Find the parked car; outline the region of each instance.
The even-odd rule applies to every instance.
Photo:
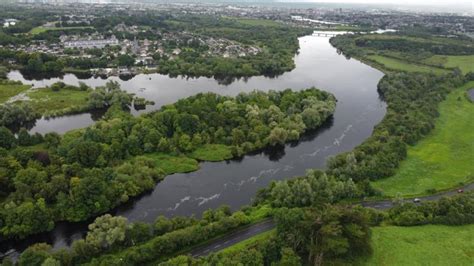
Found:
[[[414,204],[415,203],[418,203],[422,201],[418,198],[417,198],[413,199]]]
[[[458,189],[457,192],[459,193],[463,193],[465,191],[462,189]]]

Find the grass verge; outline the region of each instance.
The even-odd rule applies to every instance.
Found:
[[[247,239],[240,242],[224,249],[219,252],[225,254],[239,252],[239,251],[244,250],[248,248],[248,246],[255,244],[257,242],[264,241],[275,234],[276,230],[277,229],[274,229],[267,231]]]

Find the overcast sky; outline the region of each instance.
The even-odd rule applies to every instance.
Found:
[[[300,2],[317,2],[350,3],[363,3],[380,4],[384,3],[393,4],[400,4],[423,5],[456,5],[469,6],[473,7],[474,0],[300,0]]]

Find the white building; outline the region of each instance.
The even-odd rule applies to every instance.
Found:
[[[99,48],[103,48],[108,45],[111,46],[115,45],[119,45],[119,43],[118,39],[114,36],[110,37],[112,38],[106,39],[86,39],[78,40],[64,41],[64,48],[79,48],[84,49]]]

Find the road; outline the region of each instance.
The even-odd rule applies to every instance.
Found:
[[[206,255],[220,251],[228,247],[257,235],[275,228],[275,224],[271,219],[250,226],[246,228],[225,236],[205,245],[193,249],[189,254],[194,257],[206,256]],[[380,210],[384,210],[393,207],[394,203],[390,200],[383,200],[379,201],[369,201],[360,203],[363,207],[368,207]],[[421,197],[417,197],[422,201],[432,201],[437,200],[445,196],[451,196],[458,193],[457,189],[438,194]],[[474,190],[474,183],[464,186],[462,189],[467,192],[468,191]],[[412,202],[414,198],[405,199],[406,202]]]
[[[189,253],[194,257],[205,256],[212,252],[216,252],[233,245],[247,239],[251,237],[270,230],[274,228],[275,226],[274,222],[270,219],[264,221],[250,226],[246,228],[225,236],[211,243],[195,249]]]

